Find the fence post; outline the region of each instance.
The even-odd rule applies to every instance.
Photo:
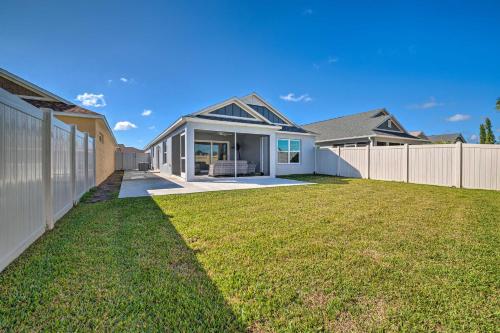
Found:
[[[337,148],[337,176],[341,176],[340,168],[341,166],[341,148],[339,145]]]
[[[455,173],[455,185],[458,189],[462,187],[462,148],[463,150],[462,142],[457,142],[456,145],[455,158],[456,156]]]
[[[93,145],[93,180],[92,187],[96,187],[96,176],[97,172],[96,167],[96,141],[94,136]]]
[[[404,157],[405,173],[405,177],[404,178],[406,183],[409,183],[409,146],[408,144],[404,144],[404,152],[405,150]]]
[[[366,178],[369,179],[370,179],[370,147],[368,144],[366,147],[367,163],[367,171]]]
[[[53,203],[53,192],[52,169],[52,129],[53,115],[51,110],[43,110],[43,125],[42,168],[44,195],[44,207],[46,228],[49,230],[54,228]]]
[[[70,140],[70,174],[71,184],[72,192],[71,190],[73,204],[75,205],[77,204],[76,197],[76,129],[75,125],[71,125]]]
[[[88,158],[88,134],[86,131],[84,134],[84,158],[85,164],[84,162],[85,168],[85,173],[84,171],[85,177],[85,192],[89,189],[88,187],[89,181],[88,176],[88,167],[89,163]]]

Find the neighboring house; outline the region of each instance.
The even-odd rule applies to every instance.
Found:
[[[350,115],[303,125],[304,129],[317,133],[317,139],[316,144],[319,146],[332,146],[353,147],[370,145],[375,146],[391,145],[414,144],[420,144],[427,143],[427,140],[412,135],[406,131],[396,118],[388,113],[386,109],[377,109],[371,111]]]
[[[190,181],[213,175],[234,176],[235,167],[238,175],[259,175],[273,177],[277,175],[313,173],[315,169],[315,135],[293,122],[256,94],[253,93],[241,98],[234,97],[194,113],[181,117],[148,144],[145,149],[150,150],[153,168],[169,175],[175,175]]]
[[[91,136],[95,138],[96,154],[96,185],[98,185],[114,172],[115,164],[114,159],[114,155],[117,143],[112,131],[104,115],[82,108],[15,75],[0,68],[0,87],[12,94],[16,95],[31,104],[43,110],[52,110],[55,117],[66,123],[75,125],[79,131],[86,132]]]
[[[426,134],[422,131],[410,131],[409,133],[412,135],[421,139],[428,140],[428,138]]]
[[[459,142],[466,143],[466,141],[462,135],[461,133],[451,133],[449,134],[429,135],[428,138],[429,141],[434,144],[451,144]]]
[[[123,153],[145,153],[143,150],[133,147],[126,146],[122,144],[118,144],[116,150]]]

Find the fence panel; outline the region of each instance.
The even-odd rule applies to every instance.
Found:
[[[73,206],[73,192],[71,173],[71,126],[68,125],[54,118],[52,129],[52,140],[51,144],[52,154],[52,169],[53,203],[53,210],[54,220],[56,221],[69,211]]]
[[[94,138],[90,137],[88,137],[88,153],[87,151],[88,157],[88,173],[87,186],[87,190],[92,188],[95,187],[95,151]]]
[[[150,161],[149,154],[145,153],[122,152],[118,151],[115,154],[115,170],[137,170],[139,167],[139,163],[149,163]]]
[[[353,147],[347,148],[341,148],[340,153],[340,159],[339,163],[338,172],[339,176],[354,178],[366,178],[368,175],[367,151],[367,147],[359,147],[361,148]]]
[[[85,162],[86,158],[85,157],[85,134],[76,130],[75,148],[75,152],[76,156],[75,161],[75,172],[76,170],[75,179],[75,201],[78,201],[81,197],[86,191],[86,180],[85,171],[86,167]]]
[[[483,189],[489,189],[500,190],[500,145],[489,145],[463,144],[462,161],[462,184],[464,188]]]
[[[452,186],[456,185],[455,179],[457,170],[456,166],[458,162],[456,152],[456,145],[450,144],[445,144],[441,145],[424,145],[410,146],[408,159],[409,163],[409,182],[413,183],[438,185],[447,186]]]
[[[407,163],[406,146],[375,146],[370,148],[370,178],[373,179],[395,181],[406,181],[406,173]]]
[[[0,272],[45,231],[44,192],[42,170],[43,113],[20,99],[0,89]]]
[[[316,154],[316,172],[320,174],[329,175],[338,175],[337,165],[338,167],[338,154],[339,148],[331,148],[327,147],[325,148],[318,148]]]
[[[75,130],[73,125],[68,125],[53,117],[52,112],[41,110],[0,88],[0,272],[16,258],[34,241],[48,229],[53,228],[55,222],[73,207],[74,198],[80,198],[87,189],[95,183],[95,154],[94,139],[89,137],[88,146],[85,141],[88,135]]]
[[[121,152],[117,151],[115,153],[115,170],[124,170],[123,165],[123,154]]]

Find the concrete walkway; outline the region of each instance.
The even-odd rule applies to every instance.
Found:
[[[169,176],[159,173],[135,171],[125,171],[119,195],[119,198],[159,195],[181,194],[211,191],[230,190],[261,188],[281,186],[287,186],[306,185],[311,183],[278,178],[260,177],[217,178],[201,177],[196,182],[187,182],[177,177]]]

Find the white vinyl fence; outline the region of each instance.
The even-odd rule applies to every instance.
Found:
[[[500,145],[458,144],[388,146],[336,148],[317,148],[316,155],[316,173],[345,177],[373,179],[435,185],[476,189],[485,189],[500,190]]]
[[[56,221],[69,211],[85,192],[95,185],[95,154],[94,139],[70,126],[54,118],[51,111],[42,111],[0,88],[0,272],[32,243],[48,229],[52,229]],[[83,185],[77,184],[76,179],[83,180]],[[75,152],[80,148],[80,153]]]
[[[115,151],[115,170],[135,170],[139,169],[139,163],[150,163],[149,153],[139,153],[125,152]]]

